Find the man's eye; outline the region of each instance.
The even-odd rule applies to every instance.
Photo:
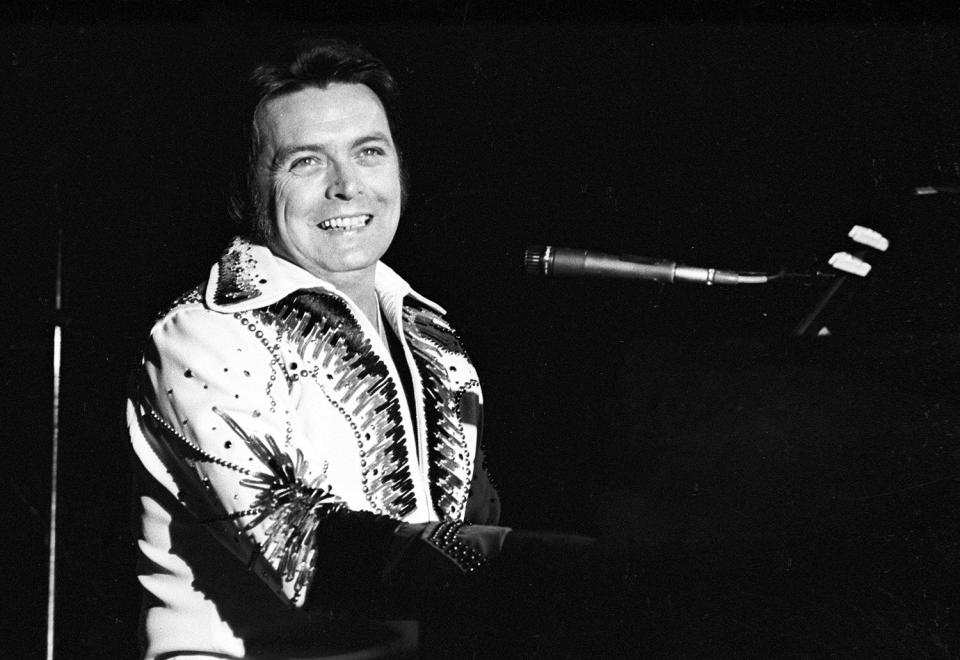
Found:
[[[314,156],[306,156],[297,159],[291,164],[290,169],[293,170],[308,168],[317,166],[321,164],[320,159]]]
[[[385,155],[385,150],[379,147],[364,147],[359,153],[360,160],[367,161],[376,159]]]

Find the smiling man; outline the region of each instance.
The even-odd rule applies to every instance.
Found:
[[[441,307],[424,297],[381,261],[399,226],[406,188],[393,110],[394,80],[379,61],[357,46],[327,39],[301,45],[293,55],[256,68],[252,77],[244,156],[230,210],[245,229],[210,270],[208,279],[175,301],[151,330],[127,407],[141,517],[139,577],[144,593],[141,634],[145,659],[185,658],[377,657],[597,657],[602,645],[623,637],[624,613],[610,610],[623,571],[593,539],[567,534],[515,530],[499,525],[500,502],[485,469],[481,438],[483,404],[478,375]],[[420,634],[395,634],[413,626],[383,626],[399,619],[420,621]]]
[[[302,639],[339,652],[374,638],[344,633],[361,617],[418,617],[438,590],[481,569],[498,554],[509,529],[497,526],[500,504],[484,468],[480,437],[482,399],[476,372],[439,306],[420,295],[381,261],[397,230],[404,198],[404,179],[391,115],[394,81],[383,65],[360,47],[326,39],[304,45],[291,57],[257,67],[252,77],[247,156],[231,208],[247,232],[230,245],[204,282],[178,299],[153,327],[128,405],[128,420],[137,463],[141,523],[139,576],[145,595],[141,630],[145,658],[250,657]]]

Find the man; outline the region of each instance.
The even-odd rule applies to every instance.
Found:
[[[203,284],[183,296],[153,327],[127,415],[139,470],[138,486],[142,515],[140,580],[145,593],[142,633],[145,657],[240,657],[274,641],[319,636],[325,623],[346,613],[417,615],[417,605],[433,588],[477,569],[497,554],[509,529],[497,526],[500,502],[486,474],[479,442],[482,402],[477,374],[439,307],[420,295],[380,260],[397,230],[404,194],[400,157],[389,112],[395,83],[381,63],[359,48],[335,41],[318,41],[283,62],[261,66],[254,72],[248,172],[234,208],[248,226],[247,237],[235,239]]]
[[[482,399],[477,374],[440,307],[420,295],[381,261],[397,229],[406,190],[391,110],[395,82],[380,62],[358,47],[327,40],[306,44],[294,56],[257,68],[252,79],[248,161],[233,203],[234,216],[247,224],[246,237],[235,239],[203,283],[180,298],[153,326],[127,410],[141,507],[140,578],[145,596],[141,629],[145,658],[253,657],[301,640],[338,653],[371,642],[370,634],[350,635],[351,623],[370,618],[422,618],[420,657],[484,657],[572,655],[574,641],[589,658],[624,625],[616,581],[593,540],[573,535],[516,531],[499,525],[500,502],[485,470],[481,445]]]

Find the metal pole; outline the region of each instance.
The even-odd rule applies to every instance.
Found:
[[[47,660],[54,660],[55,604],[56,548],[56,538],[58,475],[59,407],[62,331],[61,318],[63,229],[58,227],[56,262],[53,343],[52,427],[50,510],[48,576],[47,625],[46,656]]]

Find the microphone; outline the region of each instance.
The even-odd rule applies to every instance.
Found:
[[[754,273],[740,273],[735,271],[679,265],[672,261],[629,255],[613,255],[589,251],[584,249],[547,246],[532,246],[527,248],[524,259],[525,269],[528,274],[555,277],[597,277],[648,280],[667,283],[688,282],[710,285],[717,284],[763,284],[771,279],[769,275]]]

